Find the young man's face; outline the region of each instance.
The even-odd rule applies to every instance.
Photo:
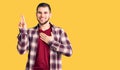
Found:
[[[51,16],[51,12],[50,12],[48,7],[39,7],[36,13],[37,18],[38,22],[42,25],[46,24],[49,20]]]

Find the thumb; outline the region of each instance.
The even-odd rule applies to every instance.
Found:
[[[53,33],[51,31],[51,36],[53,36]]]

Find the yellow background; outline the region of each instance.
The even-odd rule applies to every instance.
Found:
[[[27,54],[23,55],[21,55],[17,52],[16,47],[17,43],[18,25],[20,18],[21,15],[24,15],[27,23],[28,28],[35,26],[37,24],[35,12],[36,10],[36,6],[41,2],[46,2],[50,4],[52,8],[52,15],[51,22],[58,26],[62,27],[67,33],[72,45],[73,50],[73,54],[71,57],[67,57],[63,56],[62,60],[63,70],[120,70],[120,1],[118,0],[0,0],[0,70],[24,70],[27,59]]]

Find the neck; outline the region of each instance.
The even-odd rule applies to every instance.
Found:
[[[50,25],[49,20],[46,24],[42,25],[40,25],[40,29],[44,30],[42,31],[49,29],[50,27]]]

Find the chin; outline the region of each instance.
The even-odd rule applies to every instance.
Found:
[[[38,22],[42,25],[46,24],[46,22]]]
[[[44,24],[46,21],[42,22],[39,23]]]
[[[47,21],[38,21],[42,24],[43,24]]]
[[[49,19],[43,22],[42,20],[42,22],[38,20],[38,22],[42,25],[46,24],[49,20]]]
[[[41,25],[44,25],[46,23],[42,23],[40,22]]]

